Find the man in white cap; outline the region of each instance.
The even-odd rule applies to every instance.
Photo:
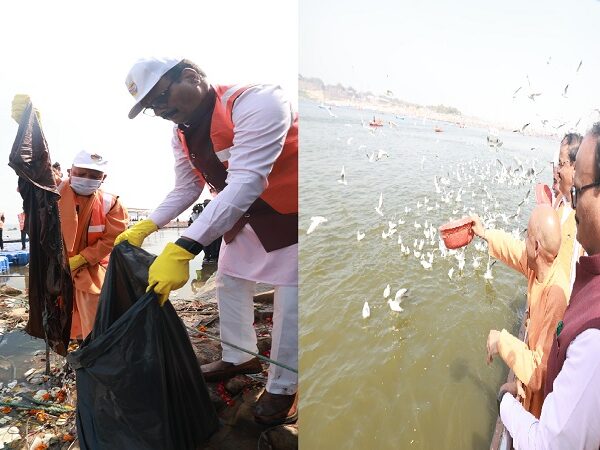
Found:
[[[84,339],[92,330],[95,319],[99,296],[104,279],[109,255],[114,245],[115,237],[127,229],[128,213],[116,196],[104,192],[99,188],[106,177],[107,162],[100,154],[81,151],[76,155],[69,173],[69,177],[60,183],[58,187],[61,197],[58,203],[61,223],[61,227],[72,273],[75,296],[71,332],[71,339]]]
[[[252,300],[256,281],[272,284],[275,289],[271,358],[294,370],[271,364],[266,389],[257,403],[254,413],[257,422],[270,425],[295,421],[297,416],[298,264],[298,178],[297,162],[298,139],[297,115],[279,87],[262,85],[240,86],[211,85],[203,71],[191,61],[177,58],[151,58],[137,61],[127,76],[126,85],[136,102],[129,114],[130,119],[142,112],[174,122],[171,144],[175,157],[176,184],[174,188],[148,218],[121,235],[116,241],[126,240],[140,246],[145,237],[178,216],[196,201],[207,183],[219,193],[176,243],[169,243],[150,268],[149,285],[159,294],[162,305],[171,290],[181,288],[189,278],[189,261],[218,237],[224,235],[217,275],[217,298],[219,307],[221,339],[257,353]],[[242,373],[256,373],[262,370],[259,359],[223,344],[222,360],[201,366],[206,381],[217,381]]]

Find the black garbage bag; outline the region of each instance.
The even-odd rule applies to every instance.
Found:
[[[77,427],[81,450],[136,449],[186,450],[198,448],[218,427],[218,420],[185,328],[170,302],[160,307],[155,292],[146,292],[149,266],[156,257],[124,241],[113,249],[100,297],[94,329],[78,350],[69,354],[67,360],[76,371],[77,393]]]
[[[73,288],[70,270],[62,237],[58,206],[59,194],[56,186],[51,164],[49,149],[38,118],[30,102],[20,118],[19,128],[9,158],[9,166],[13,168],[19,177],[18,184],[19,191],[23,199],[23,209],[25,213],[25,229],[29,235],[30,248],[29,279],[29,318],[25,330],[28,334],[45,340],[53,351],[66,357],[70,334],[73,300]]]

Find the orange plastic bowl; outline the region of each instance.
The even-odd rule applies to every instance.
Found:
[[[548,185],[542,183],[538,183],[535,188],[536,202],[539,206],[541,204],[545,204],[552,205],[552,193]]]
[[[439,231],[445,245],[449,249],[456,249],[464,246],[468,244],[472,241],[474,234],[472,229],[473,221],[469,216],[464,218],[449,222],[439,227]]]

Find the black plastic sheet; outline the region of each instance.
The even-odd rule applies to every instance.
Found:
[[[62,237],[58,205],[59,194],[54,179],[48,147],[37,116],[30,102],[22,116],[9,159],[9,166],[13,168],[19,177],[18,184],[19,191],[23,199],[23,208],[26,215],[25,229],[29,235],[30,249],[29,276],[29,318],[25,330],[28,334],[45,340],[54,351],[62,356],[66,356],[70,336],[71,320],[73,304],[73,288],[70,270]]]
[[[218,427],[218,420],[185,328],[170,302],[160,307],[155,292],[146,292],[149,266],[156,257],[124,241],[113,249],[101,294],[94,329],[79,349],[68,356],[68,361],[76,371],[78,400],[77,413],[77,426],[81,449],[99,450],[106,449],[145,449],[184,450],[198,448]]]

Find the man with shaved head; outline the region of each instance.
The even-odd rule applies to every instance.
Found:
[[[487,358],[489,364],[498,353],[511,370],[513,370],[524,393],[520,397],[525,409],[536,417],[540,415],[543,399],[543,391],[546,375],[546,366],[556,326],[563,317],[567,304],[566,291],[568,287],[567,279],[556,260],[561,244],[561,232],[560,221],[556,211],[549,205],[539,205],[534,208],[529,219],[526,241],[519,241],[506,232],[499,230],[486,230],[478,216],[473,216],[474,223],[473,232],[488,242],[489,254],[526,276],[528,280],[527,303],[527,338],[525,343],[509,333],[506,329],[490,331],[487,342]],[[516,384],[510,388],[516,392],[518,388]]]
[[[600,447],[600,242],[600,123],[599,121],[585,137],[576,158],[574,182],[570,190],[572,205],[576,212],[577,238],[589,256],[581,256],[576,267],[576,277],[569,305],[555,332],[547,367],[547,375],[544,392],[545,399],[539,420],[527,412],[512,396],[501,390],[499,394],[501,420],[513,438],[514,447],[520,449],[596,449]]]

